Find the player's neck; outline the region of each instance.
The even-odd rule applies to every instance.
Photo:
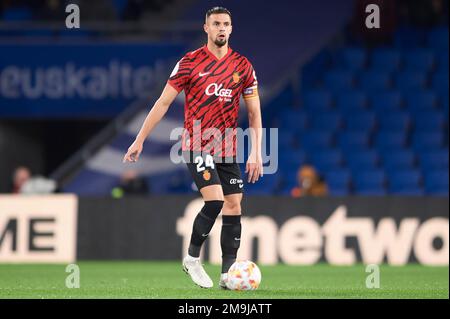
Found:
[[[208,50],[218,59],[220,60],[222,58],[228,53],[229,47],[228,49],[228,44],[221,47],[219,47],[213,43],[212,42],[208,42],[207,45]]]

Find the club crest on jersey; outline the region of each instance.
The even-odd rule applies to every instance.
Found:
[[[205,170],[203,174],[203,177],[205,181],[209,181],[211,177],[211,173],[207,170]]]
[[[233,79],[234,83],[238,83],[240,81],[240,77],[238,72],[234,72],[233,75]]]
[[[212,83],[208,85],[205,91],[205,94],[209,96],[214,95],[220,97],[225,97],[232,98],[232,90],[230,89],[223,89],[223,84],[218,85],[217,83]]]

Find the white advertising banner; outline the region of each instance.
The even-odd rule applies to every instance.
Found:
[[[0,263],[70,263],[76,261],[77,225],[78,201],[77,196],[69,194],[55,195],[0,195]]]

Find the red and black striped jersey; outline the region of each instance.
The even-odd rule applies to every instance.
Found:
[[[222,157],[236,156],[236,131],[240,98],[242,94],[244,99],[258,97],[258,87],[255,72],[247,58],[234,51],[229,47],[226,55],[219,60],[205,45],[197,50],[187,53],[176,65],[169,78],[168,83],[179,92],[185,90],[184,131],[182,142],[182,151],[199,151]]]

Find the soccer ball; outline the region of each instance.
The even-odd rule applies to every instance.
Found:
[[[231,266],[229,270],[226,284],[229,290],[255,290],[259,287],[261,280],[261,273],[258,267],[254,262],[246,260],[247,261],[237,261]]]

